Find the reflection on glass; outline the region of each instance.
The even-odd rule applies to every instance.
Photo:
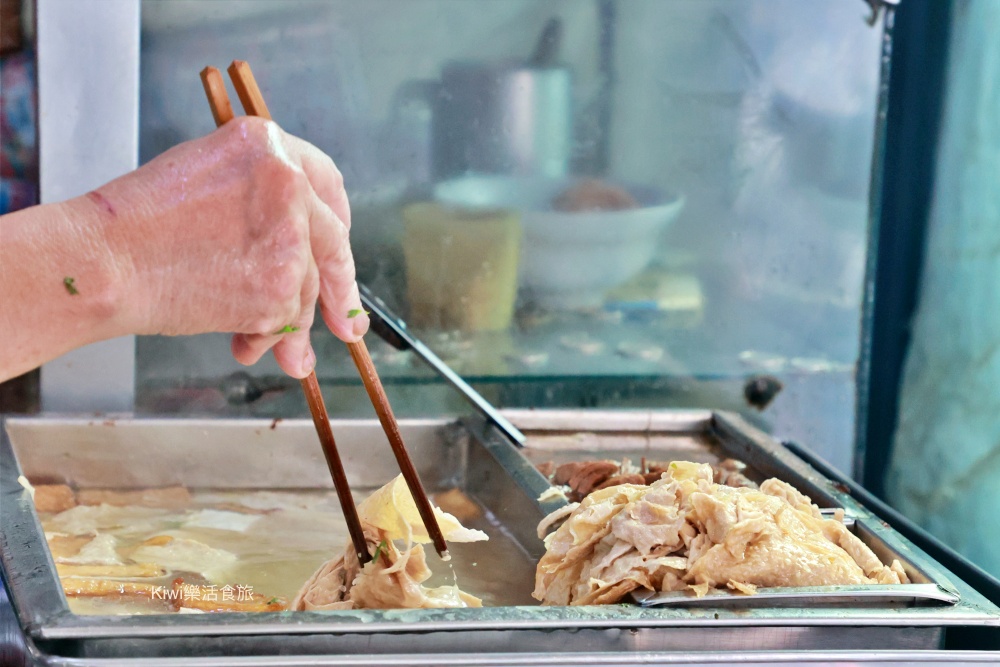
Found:
[[[352,239],[361,280],[409,321],[415,332],[492,400],[507,405],[695,405],[740,409],[788,437],[802,440],[843,468],[850,469],[854,392],[866,243],[868,186],[876,112],[881,28],[868,26],[856,0],[816,3],[782,0],[497,1],[431,0],[194,2],[161,0],[143,3],[141,142],[143,160],[212,128],[196,73],[207,64],[223,66],[236,57],[250,62],[278,123],[329,152],[344,173],[353,209]],[[222,336],[185,340],[140,340],[139,395],[146,410],[205,408],[182,395],[202,386],[221,411],[235,409],[218,395],[218,384],[237,370]],[[399,413],[446,412],[454,406],[448,392],[406,355],[371,343]],[[318,331],[319,375],[331,393],[333,411],[354,411],[357,380],[341,346]],[[743,397],[747,379],[772,375],[784,386],[762,414]],[[275,365],[266,361],[248,372],[258,381],[284,387]],[[265,413],[261,397],[237,409]]]

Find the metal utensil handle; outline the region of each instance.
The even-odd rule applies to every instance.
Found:
[[[387,307],[385,303],[377,297],[363,284],[358,285],[363,306],[370,312],[371,329],[395,348],[401,350],[412,350],[426,363],[462,394],[465,399],[477,409],[486,419],[492,423],[512,442],[519,447],[523,446],[526,440],[525,436],[487,401],[457,374],[423,343],[408,332],[407,325]]]

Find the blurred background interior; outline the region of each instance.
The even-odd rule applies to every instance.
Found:
[[[495,405],[502,407],[703,407],[738,411],[781,439],[807,446],[994,574],[1000,574],[1000,390],[1000,310],[993,305],[1000,282],[1000,44],[1000,4],[991,0],[906,0],[894,2],[851,0],[368,0],[146,0],[132,5],[139,54],[137,100],[138,163],[214,129],[197,73],[205,66],[249,60],[277,123],[328,151],[344,173],[353,211],[352,241],[360,279],[406,321],[412,331]],[[140,337],[115,348],[129,370],[125,389],[111,399],[93,394],[94,375],[61,361],[2,387],[3,411],[128,409],[140,414],[303,417],[309,414],[297,382],[282,376],[271,358],[247,369],[232,361],[226,334],[184,338]],[[4,212],[35,203],[47,168],[44,154],[38,173],[36,86],[45,107],[45,62],[35,71],[33,19],[61,2],[3,0],[2,121],[3,141],[0,206]],[[369,344],[397,415],[445,416],[461,408],[459,396],[417,360],[369,335]],[[333,417],[375,416],[343,344],[316,327],[317,372]],[[82,0],[75,11],[113,22],[116,3]],[[77,121],[52,113],[44,123],[67,126]],[[52,62],[76,55],[53,45]],[[61,174],[66,192],[73,193],[73,174]]]

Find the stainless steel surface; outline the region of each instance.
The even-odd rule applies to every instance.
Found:
[[[872,535],[915,564],[932,581],[958,593],[960,600],[951,606],[866,606],[791,608],[644,608],[633,604],[590,607],[519,606],[458,609],[180,615],[125,617],[75,616],[68,611],[27,492],[18,483],[14,451],[29,476],[87,486],[129,487],[183,482],[188,485],[255,489],[263,478],[274,488],[326,486],[319,451],[307,421],[137,420],[110,421],[49,418],[8,419],[0,446],[0,490],[3,516],[0,550],[23,626],[42,652],[62,653],[59,664],[114,664],[112,658],[147,656],[171,664],[187,655],[270,656],[267,664],[326,664],[311,656],[376,654],[385,660],[415,652],[448,656],[434,664],[530,664],[544,653],[658,655],[703,651],[708,662],[728,652],[938,649],[948,626],[1000,626],[1000,612],[965,584],[952,578],[885,526],[871,526]],[[549,485],[528,460],[541,444],[602,446],[613,440],[654,452],[680,451],[693,456],[739,455],[763,475],[783,470],[783,477],[829,507],[844,506],[863,529],[871,520],[863,507],[844,503],[841,494],[802,463],[737,418],[708,412],[584,413],[538,411],[509,417],[525,429],[529,446],[519,451],[495,427],[476,417],[459,424],[430,420],[403,420],[401,427],[429,481],[459,479],[467,493],[485,506],[532,560],[542,551],[533,526],[552,505],[539,506],[536,499]],[[391,457],[381,456],[372,439],[383,437],[375,420],[337,423],[349,476],[360,484],[393,476]],[[93,662],[66,662],[71,650]]]
[[[277,654],[287,656],[371,655],[398,654],[451,654],[467,660],[474,653],[488,656],[517,654],[534,657],[551,652],[622,654],[639,655],[648,652],[704,653],[705,657],[749,651],[812,650],[824,651],[857,650],[861,647],[890,643],[882,649],[911,650],[937,649],[942,629],[856,627],[852,629],[807,627],[787,628],[682,628],[604,628],[582,628],[574,631],[526,630],[431,631],[419,633],[335,634],[326,632],[307,635],[255,636],[240,637],[226,632],[206,637],[140,637],[87,640],[85,655],[92,658],[182,657],[192,655],[260,656]]]
[[[685,592],[664,592],[656,593],[651,591],[633,592],[632,598],[645,607],[670,605],[690,607],[711,607],[744,608],[766,606],[791,606],[800,608],[820,605],[861,606],[869,603],[879,605],[907,603],[911,604],[929,601],[955,605],[960,599],[957,594],[934,584],[912,584],[901,586],[893,585],[857,587],[844,586],[789,588],[760,588],[754,595],[737,595],[721,590],[710,591],[702,598],[693,597]]]
[[[288,667],[404,666],[479,666],[522,667],[560,665],[687,665],[691,666],[729,664],[752,665],[827,665],[835,667],[865,663],[876,663],[886,667],[902,667],[916,664],[955,667],[975,666],[996,663],[996,653],[980,651],[788,651],[747,651],[706,653],[688,653],[645,651],[639,653],[583,652],[478,654],[471,645],[467,654],[404,654],[349,656],[212,657],[172,659],[147,658],[142,660],[59,658],[47,660],[48,665],[70,667],[123,667],[135,665],[142,667],[175,667],[179,665],[195,667]]]
[[[180,419],[37,418],[8,419],[6,432],[14,444],[18,462],[25,475],[32,480],[71,484],[79,488],[140,488],[182,484],[191,488],[248,489],[260,487],[283,489],[333,488],[312,423],[308,419],[290,420]],[[378,487],[399,473],[385,437],[376,420],[335,420],[337,439],[352,487]],[[404,420],[400,427],[420,474],[433,484],[461,475],[464,469],[466,453],[449,432],[455,427],[442,420]]]
[[[783,442],[784,446],[831,480],[841,485],[842,489],[878,516],[889,522],[895,530],[916,544],[933,558],[971,585],[994,603],[1000,602],[1000,580],[960,554],[953,548],[937,539],[924,529],[831,465],[809,449],[792,442]]]
[[[38,0],[36,5],[39,124],[40,191],[44,203],[61,201],[80,195],[134,169],[138,163],[139,49],[140,0]],[[134,335],[88,345],[44,365],[41,375],[41,400],[43,409],[59,411],[131,411],[134,402],[135,350]]]
[[[820,514],[825,518],[835,518],[839,508],[825,508],[820,510]],[[854,525],[855,521],[854,517],[844,515],[842,518],[842,522],[849,527]]]
[[[962,605],[965,601],[955,582],[974,595],[974,607],[993,610],[990,625],[1000,625],[1000,611],[973,589],[947,573],[928,556],[857,502],[834,482],[824,477],[781,445],[733,414],[704,411],[671,412],[537,411],[510,410],[505,413],[527,438],[523,453],[533,462],[625,458],[666,461],[677,459],[714,462],[731,456],[748,464],[747,475],[760,481],[768,477],[778,477],[792,484],[819,505],[823,514],[833,516],[839,508],[845,512],[845,523],[885,563],[898,558],[914,584],[893,587],[832,587],[811,590],[825,595],[801,596],[812,601],[808,606],[824,607],[834,599],[841,603],[855,593],[871,608],[882,604],[933,602]],[[680,606],[706,606],[700,601],[668,593],[642,598]],[[758,606],[753,596],[723,595],[717,597],[738,608]],[[800,591],[784,589],[783,593],[792,598]]]
[[[514,444],[522,445],[525,437],[494,407],[478,393],[421,341],[410,334],[405,323],[389,309],[383,301],[371,293],[364,285],[359,285],[360,293],[363,304],[370,312],[373,330],[384,339],[398,349],[403,350],[411,349],[427,364],[457,390],[475,409],[504,433]]]

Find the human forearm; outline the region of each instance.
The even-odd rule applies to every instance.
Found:
[[[81,345],[127,333],[130,327],[123,306],[130,277],[127,255],[117,254],[109,247],[109,226],[92,194],[63,203],[38,206],[0,217],[0,341],[0,380],[16,376]]]
[[[362,337],[369,326],[361,307],[349,242],[350,212],[341,176],[330,158],[314,147],[284,133],[272,122],[250,118],[234,120],[205,138],[181,144],[134,171],[70,202],[32,208],[0,219],[0,379],[17,375],[80,345],[124,334],[184,335],[211,332],[234,332],[233,353],[241,363],[252,364],[271,347],[280,366],[294,377],[306,377],[316,360],[308,337],[319,299],[324,319],[333,333],[349,343]]]

